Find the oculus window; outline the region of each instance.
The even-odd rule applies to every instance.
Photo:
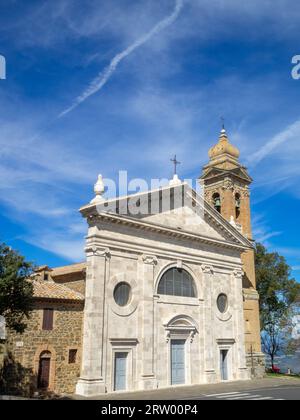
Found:
[[[117,305],[121,307],[124,307],[128,305],[131,298],[131,287],[126,283],[122,282],[117,285],[114,291],[114,299]]]
[[[228,308],[228,297],[224,294],[220,294],[218,297],[217,301],[217,305],[218,309],[222,314],[226,313],[226,312]]]

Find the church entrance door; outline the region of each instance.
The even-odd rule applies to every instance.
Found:
[[[122,391],[126,390],[127,386],[127,361],[128,353],[122,352],[115,354],[115,383],[114,390],[117,391]]]
[[[221,350],[221,358],[220,362],[221,368],[221,380],[224,381],[228,381],[228,350]]]
[[[184,340],[172,340],[171,343],[171,383],[172,385],[176,385],[185,384],[185,347],[186,341]]]

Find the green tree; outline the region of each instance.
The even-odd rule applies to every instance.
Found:
[[[24,257],[4,244],[0,244],[0,315],[4,317],[6,322],[7,327],[17,332],[22,333],[26,328],[26,324],[24,321],[29,318],[30,312],[32,309],[33,289],[33,285],[28,279],[33,271],[33,267],[31,263],[25,261]]]
[[[260,312],[263,350],[270,356],[273,369],[275,356],[280,352],[285,352],[291,347],[289,338],[292,327],[292,316],[294,305],[300,293],[300,285],[295,279],[291,278],[291,269],[284,257],[275,252],[269,253],[263,245],[256,243],[255,261],[256,269],[257,287],[260,297]]]

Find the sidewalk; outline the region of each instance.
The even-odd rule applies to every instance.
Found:
[[[284,378],[276,378],[269,377],[259,380],[222,383],[210,385],[198,385],[179,387],[165,388],[157,390],[122,393],[115,393],[103,395],[89,399],[98,400],[165,400],[188,399],[192,399],[207,394],[239,391],[256,390],[265,388],[288,387],[299,387],[299,394],[300,392],[300,380],[296,378],[282,377]],[[73,396],[72,399],[80,400],[85,398],[77,396]]]

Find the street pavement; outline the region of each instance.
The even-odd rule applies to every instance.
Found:
[[[232,392],[217,394],[210,394],[202,395],[199,397],[194,397],[193,400],[212,400],[235,401],[239,400],[248,401],[273,401],[296,400],[300,400],[300,387],[280,387],[275,389],[271,388],[252,390],[248,392],[245,391],[241,392]]]
[[[263,401],[288,400],[300,400],[300,379],[286,377],[278,378],[269,377],[260,380],[233,382],[209,385],[199,385],[180,387],[176,387],[147,391],[143,391],[127,393],[115,393],[103,395],[91,399],[108,401],[119,400],[136,400],[159,401],[175,400],[179,401],[190,400],[216,400],[220,401],[225,400],[259,400]],[[85,399],[74,395],[71,399]]]

